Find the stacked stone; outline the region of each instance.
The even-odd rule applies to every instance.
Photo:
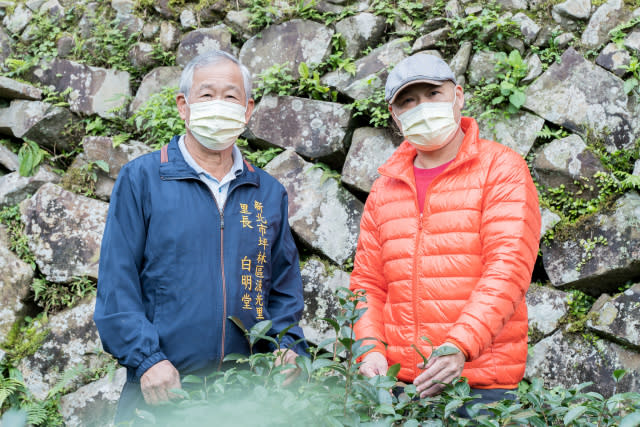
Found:
[[[53,154],[83,148],[66,172],[98,162],[106,162],[109,172],[98,170],[94,199],[62,189],[60,175],[44,165],[31,177],[20,176],[17,154],[0,144],[0,208],[20,204],[21,216],[38,271],[51,283],[69,283],[76,276],[98,277],[99,248],[111,191],[122,164],[152,150],[142,141],[128,140],[114,147],[113,138],[84,135],[82,119],[91,116],[110,120],[131,117],[154,94],[177,84],[182,66],[201,52],[216,48],[235,54],[256,76],[276,64],[288,67],[296,79],[300,63],[319,64],[329,57],[334,34],[344,37],[346,57],[354,59],[354,72],[332,71],[320,76],[320,82],[338,93],[337,102],[321,101],[301,97],[268,95],[259,100],[245,135],[254,149],[276,147],[284,150],[264,168],[283,183],[289,194],[289,219],[301,249],[315,254],[302,267],[306,307],[302,324],[309,341],[325,346],[333,331],[319,318],[334,316],[339,308],[332,291],[349,285],[348,264],[353,260],[364,203],[381,166],[402,140],[391,128],[373,128],[356,116],[351,102],[369,98],[383,87],[389,69],[411,52],[429,52],[443,57],[439,47],[450,35],[444,16],[422,22],[417,36],[401,19],[390,25],[373,11],[368,0],[318,0],[318,11],[336,13],[351,9],[353,14],[331,25],[276,14],[271,25],[259,32],[250,26],[249,0],[219,1],[201,9],[188,4],[177,9],[167,0],[153,2],[154,13],[143,18],[137,15],[134,0],[111,0],[111,6],[125,33],[141,35],[128,54],[132,66],[151,69],[138,85],[127,72],[79,63],[68,58],[79,41],[69,34],[58,39],[58,55],[29,71],[26,82],[0,76],[0,133],[16,143],[29,139]],[[530,18],[545,5],[535,0],[500,0],[505,19],[514,21],[523,37],[505,40],[503,50],[518,50],[528,65],[526,102],[518,113],[481,122],[481,136],[501,142],[531,160],[532,173],[541,188],[559,187],[586,200],[595,196],[588,188],[595,174],[608,171],[588,148],[588,135],[598,135],[607,150],[632,149],[640,133],[640,98],[624,89],[631,57],[640,55],[640,27],[631,27],[621,44],[612,42],[610,31],[620,24],[637,22],[640,11],[628,12],[622,0],[610,0],[596,7],[588,0],[569,0],[552,6],[550,23]],[[627,374],[616,386],[618,392],[640,388],[640,289],[638,283],[619,294],[617,289],[640,280],[640,195],[630,190],[608,206],[542,245],[538,278],[548,279],[548,286],[532,285],[527,297],[532,347],[526,377],[541,376],[549,387],[594,381],[593,389],[607,395],[614,391],[612,369],[627,369]],[[77,364],[99,368],[106,363],[90,314],[92,299],[50,317],[48,327],[51,331],[39,351],[19,363],[26,383],[35,396],[44,397],[63,373]],[[9,8],[1,1],[0,64],[12,55],[14,39],[28,40],[38,13],[46,13],[58,20],[76,3],[84,6],[78,34],[89,40],[98,3],[31,0]],[[5,339],[13,323],[28,312],[34,270],[12,252],[5,231],[0,227],[0,342]],[[67,425],[89,425],[97,417],[109,417],[124,378],[121,370],[113,377],[81,387],[61,400]],[[472,42],[463,42],[451,57],[446,57],[459,80],[468,89],[498,81],[497,51],[474,51]],[[571,332],[567,324],[569,289],[578,289],[597,298],[585,326],[594,340]],[[445,17],[477,15],[483,7],[464,0],[450,0],[445,9]],[[553,43],[563,51],[560,60],[545,69],[535,50],[548,46],[554,33]],[[543,233],[563,227],[560,215],[543,205]],[[176,66],[162,66],[153,53],[156,39],[164,51],[176,55]],[[565,128],[568,136],[545,142],[537,135],[546,126]],[[66,94],[67,106],[55,105],[42,99],[44,87]],[[592,62],[570,44],[576,41],[597,53]],[[327,179],[319,162],[341,172],[340,180]],[[584,249],[595,237],[608,243]],[[487,28],[483,36],[488,37],[496,28]],[[640,161],[633,174],[640,175]]]

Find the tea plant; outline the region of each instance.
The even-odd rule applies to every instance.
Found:
[[[219,424],[276,426],[289,424],[319,426],[389,425],[417,426],[518,425],[546,426],[551,425],[631,425],[640,415],[640,392],[619,393],[607,398],[595,392],[584,392],[592,383],[579,384],[566,389],[561,387],[545,388],[542,380],[523,381],[514,392],[514,399],[488,404],[473,404],[475,396],[465,379],[460,379],[447,386],[439,396],[420,399],[413,384],[402,384],[404,389],[394,394],[389,391],[398,385],[396,378],[400,365],[391,366],[386,375],[367,378],[359,374],[360,358],[373,347],[355,338],[352,326],[366,311],[361,305],[365,297],[363,291],[353,292],[340,288],[335,295],[343,309],[332,318],[326,319],[336,337],[326,339],[310,349],[308,357],[297,356],[296,366],[300,373],[293,383],[285,386],[285,370],[294,366],[276,366],[273,353],[253,353],[249,355],[228,355],[225,360],[237,364],[232,368],[203,377],[191,376],[184,377],[182,390],[173,390],[181,399],[150,411],[138,411],[138,417],[154,425],[202,425],[213,419]],[[259,322],[248,330],[238,319],[232,318],[237,327],[242,328],[252,350],[263,339],[277,345],[279,339],[266,335],[271,326],[270,321]],[[461,418],[456,411],[463,406],[467,406],[471,419]],[[625,371],[615,370],[612,375],[617,383],[623,376]]]

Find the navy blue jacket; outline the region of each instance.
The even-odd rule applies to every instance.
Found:
[[[273,321],[272,337],[294,323],[280,343],[283,348],[304,337],[298,324],[303,308],[303,297],[298,254],[288,223],[288,206],[286,190],[279,182],[265,172],[246,163],[243,171],[230,185],[225,205],[219,208],[208,187],[185,161],[175,136],[165,149],[166,156],[157,151],[132,160],[121,169],[112,193],[101,249],[97,298],[94,318],[105,350],[115,356],[122,365],[128,368],[128,380],[135,381],[155,363],[168,358],[182,375],[218,367],[224,355],[231,353],[249,354],[249,346],[243,333],[228,317],[237,315],[248,329],[262,319]],[[305,347],[303,343],[295,348],[298,353]]]

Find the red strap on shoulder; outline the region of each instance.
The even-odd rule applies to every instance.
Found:
[[[245,159],[243,159],[244,162],[247,168],[250,172],[255,172],[255,171],[252,165]]]
[[[166,145],[161,148],[161,163],[167,163],[168,161],[168,145]]]

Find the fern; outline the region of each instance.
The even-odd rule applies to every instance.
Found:
[[[623,171],[615,171],[614,174],[616,178],[620,179],[620,187],[625,190],[630,190],[634,189],[636,190],[640,190],[640,176],[627,173]]]
[[[23,405],[21,409],[25,411],[27,415],[27,420],[29,424],[36,425],[40,425],[44,423],[49,417],[49,413],[46,407],[45,402],[39,402],[31,402],[25,405]]]
[[[6,399],[11,396],[22,388],[23,384],[19,381],[15,379],[11,378],[0,378],[0,407],[1,409]]]
[[[78,364],[72,368],[65,371],[54,387],[50,390],[47,396],[47,399],[54,398],[57,394],[61,393],[68,387],[76,380],[80,377],[86,375],[88,372],[88,368],[82,364]]]
[[[318,168],[323,171],[320,181],[321,186],[327,179],[331,178],[335,180],[339,183],[341,175],[336,171],[332,170],[329,166],[323,163],[319,162],[310,167],[309,171]]]

